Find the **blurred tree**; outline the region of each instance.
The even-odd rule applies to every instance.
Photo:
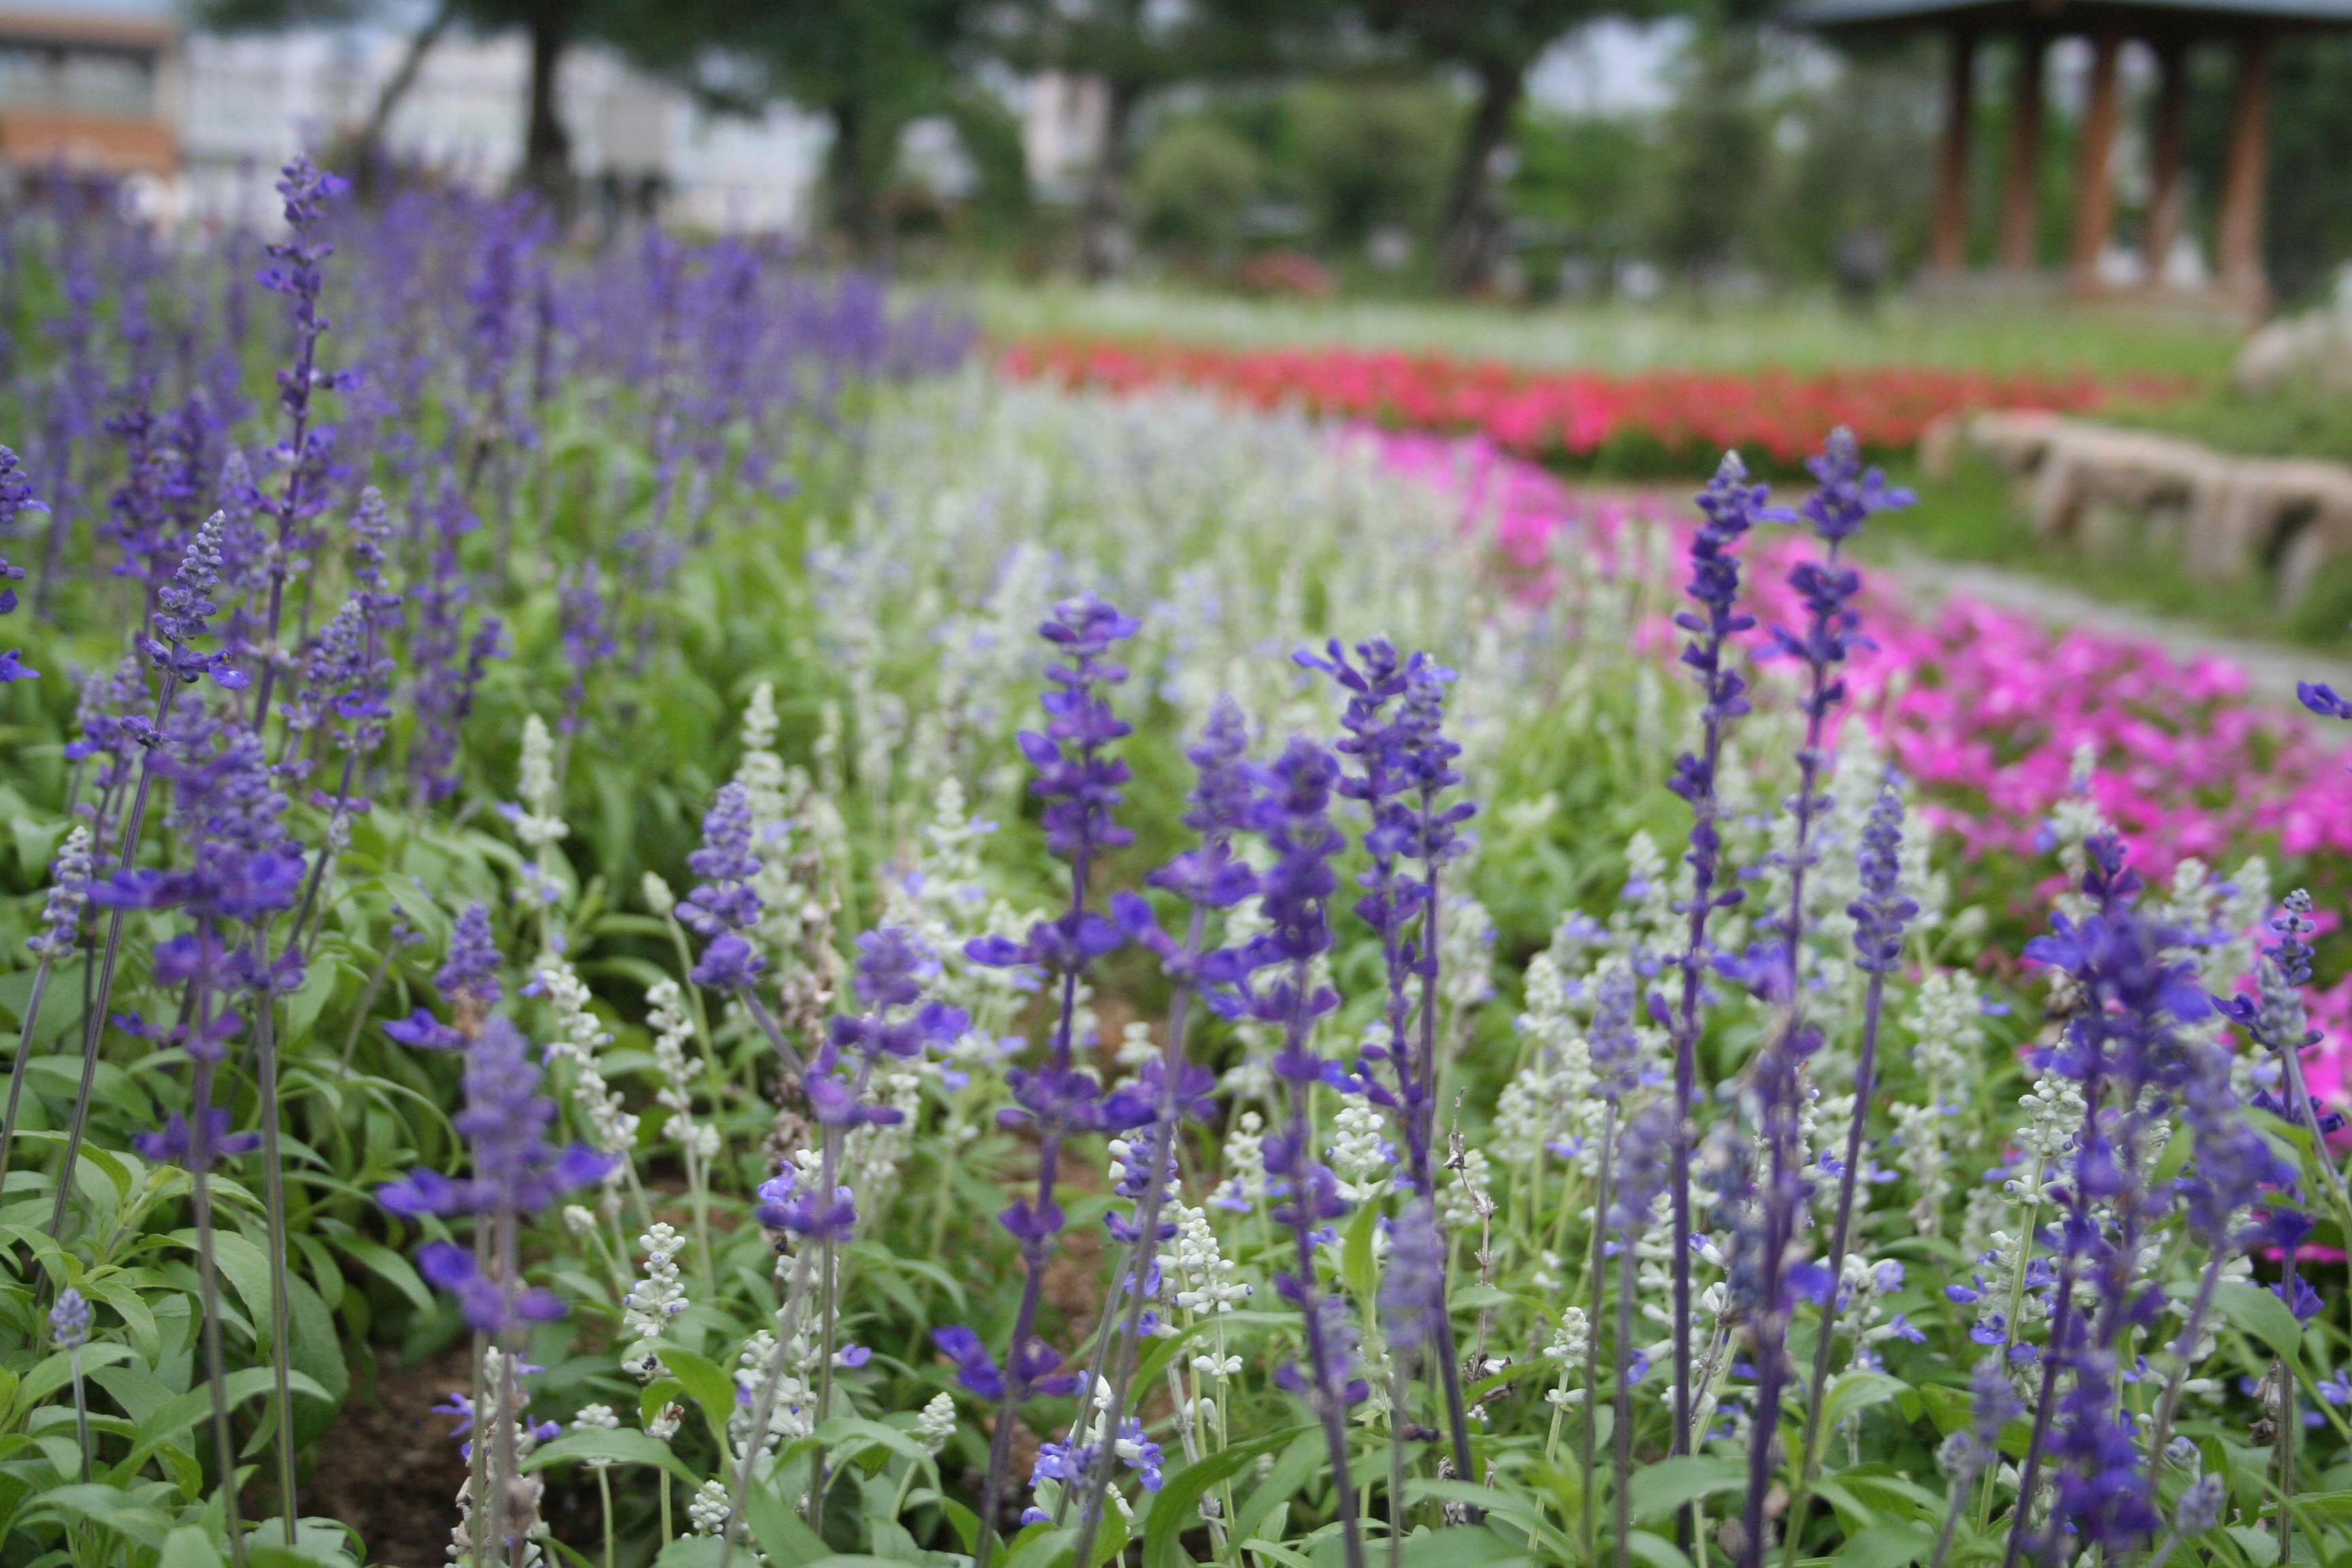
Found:
[[[1505,214],[1496,183],[1499,153],[1509,140],[1525,95],[1528,72],[1547,48],[1574,26],[1605,14],[1646,14],[1651,0],[1365,0],[1364,16],[1377,33],[1396,40],[1430,66],[1465,72],[1474,86],[1474,103],[1456,146],[1442,213],[1439,264],[1442,281],[1455,290],[1472,289],[1488,281],[1507,243]]]
[[[975,0],[624,0],[635,8],[636,26],[627,40],[635,57],[686,81],[712,105],[753,112],[780,96],[825,116],[834,130],[824,169],[828,226],[857,256],[876,257],[886,240],[884,196],[902,132],[912,121],[930,113],[951,113],[960,100],[959,83],[972,63]]]
[[[1308,67],[1330,53],[1333,0],[1010,0],[987,9],[983,28],[989,48],[1003,61],[1022,71],[1055,70],[1098,80],[1103,86],[1105,110],[1100,141],[1080,206],[1081,264],[1090,276],[1102,277],[1121,269],[1129,246],[1124,187],[1137,152],[1135,132],[1139,113],[1154,95],[1179,84],[1231,81]]]
[[[1361,248],[1377,230],[1425,231],[1444,178],[1444,149],[1457,117],[1444,94],[1429,84],[1393,80],[1328,79],[1303,81],[1285,95],[1286,149],[1322,240],[1339,249]]]
[[[363,167],[373,161],[394,112],[412,87],[429,51],[457,23],[484,34],[520,27],[530,39],[530,58],[524,128],[522,181],[562,203],[571,196],[570,137],[563,124],[558,97],[562,54],[574,44],[593,40],[611,44],[637,64],[650,67],[693,58],[709,36],[692,11],[654,0],[439,0],[410,37],[400,63],[378,94],[352,152]],[[345,25],[367,19],[390,24],[406,13],[392,0],[193,0],[196,25],[221,31],[274,30],[309,25]]]
[[[1694,41],[1685,60],[1682,86],[1664,118],[1651,232],[1660,260],[1688,275],[1703,275],[1727,268],[1749,228],[1770,158],[1769,132],[1755,89],[1762,52],[1754,28],[1736,26],[1706,27]]]
[[[1247,140],[1211,118],[1189,117],[1172,124],[1152,141],[1139,161],[1133,182],[1142,238],[1150,242],[1171,245],[1208,258],[1228,250],[1239,240],[1244,212],[1262,193],[1265,167],[1261,154]]]
[[[1514,137],[1519,158],[1504,191],[1510,211],[1559,235],[1569,258],[1589,267],[1604,266],[1632,254],[1644,239],[1640,198],[1658,156],[1640,122],[1629,117],[1576,116],[1534,111],[1524,113]]]

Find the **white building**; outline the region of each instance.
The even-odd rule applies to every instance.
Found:
[[[410,35],[396,26],[356,26],[231,36],[185,36],[168,71],[177,89],[160,106],[176,137],[179,173],[156,197],[168,209],[186,216],[266,213],[277,168],[300,148],[320,148],[363,126],[406,50]],[[823,120],[780,105],[757,121],[708,113],[681,90],[635,73],[610,51],[584,46],[567,52],[559,81],[559,110],[571,135],[573,169],[592,189],[660,190],[667,220],[714,228],[804,229],[829,131]],[[490,186],[510,183],[520,164],[530,52],[521,33],[479,37],[453,29],[436,43],[386,129],[389,152]],[[49,11],[169,26],[173,17],[165,0],[44,0]]]

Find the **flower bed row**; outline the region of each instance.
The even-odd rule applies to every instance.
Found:
[[[1996,374],[1920,367],[1872,366],[1801,374],[1774,368],[1748,374],[1660,371],[1619,375],[1583,370],[1540,372],[1495,362],[1339,348],[1252,350],[1063,339],[1015,343],[1001,359],[1011,375],[1118,390],[1172,383],[1223,391],[1257,406],[1301,404],[1318,413],[1362,418],[1393,428],[1480,434],[1517,455],[1588,460],[1612,454],[1668,458],[1734,448],[1791,468],[1833,426],[1846,426],[1865,449],[1884,453],[1913,446],[1931,421],[1959,410],[1991,407],[2090,412],[2119,393],[2158,396],[2173,388],[2156,382],[2107,384],[2086,375]]]

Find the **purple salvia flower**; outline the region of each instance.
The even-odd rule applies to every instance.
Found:
[[[0,548],[14,548],[17,521],[26,512],[46,512],[48,509],[35,498],[29,479],[23,472],[18,457],[5,446],[0,446]],[[0,616],[12,613],[19,603],[13,584],[26,579],[26,570],[0,554]],[[39,672],[23,666],[19,649],[0,650],[0,684],[38,677]]]
[[[1291,1230],[1296,1247],[1296,1271],[1276,1275],[1276,1291],[1299,1307],[1304,1322],[1307,1365],[1282,1367],[1276,1381],[1304,1399],[1323,1427],[1349,1568],[1361,1568],[1362,1550],[1349,1477],[1347,1411],[1369,1392],[1354,1372],[1356,1333],[1342,1298],[1323,1294],[1317,1278],[1315,1247],[1329,1223],[1348,1211],[1330,1168],[1311,1158],[1307,1108],[1311,1086],[1327,1079],[1327,1067],[1310,1047],[1315,1021],[1339,1005],[1337,994],[1311,981],[1311,964],[1332,945],[1328,907],[1339,883],[1330,861],[1346,841],[1330,822],[1328,810],[1340,770],[1331,752],[1296,738],[1265,776],[1255,824],[1276,859],[1260,879],[1260,908],[1271,928],[1253,940],[1247,952],[1254,967],[1280,967],[1280,977],[1248,994],[1251,1015],[1285,1031],[1273,1071],[1286,1086],[1287,1128],[1265,1141],[1265,1169],[1287,1184],[1275,1217]]]
[[[558,593],[562,645],[572,675],[559,727],[563,735],[576,732],[586,697],[588,680],[597,667],[616,651],[596,563],[592,560],[564,577]]]
[[[1685,859],[1694,874],[1691,896],[1680,908],[1688,920],[1678,1003],[1669,1014],[1660,999],[1652,1008],[1670,1018],[1674,1058],[1673,1100],[1675,1121],[1671,1178],[1674,1389],[1669,1453],[1677,1456],[1690,1453],[1692,1406],[1690,1162],[1702,977],[1710,952],[1706,928],[1715,910],[1741,901],[1742,889],[1717,885],[1728,879],[1723,868],[1716,777],[1727,725],[1749,710],[1745,678],[1726,663],[1735,637],[1755,626],[1754,617],[1738,609],[1741,566],[1734,549],[1753,526],[1792,515],[1769,506],[1769,487],[1750,484],[1737,453],[1728,453],[1696,502],[1704,520],[1690,547],[1691,577],[1685,592],[1698,608],[1676,613],[1675,625],[1691,635],[1680,660],[1698,676],[1703,699],[1701,749],[1678,757],[1668,787],[1690,805],[1694,816]]]
[[[1383,1324],[1392,1346],[1402,1352],[1420,1352],[1435,1339],[1438,1322],[1445,1311],[1447,1244],[1436,1218],[1433,1198],[1425,1194],[1414,1194],[1389,1226],[1390,1247],[1378,1298]]]

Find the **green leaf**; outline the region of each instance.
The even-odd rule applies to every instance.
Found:
[[[1326,1462],[1326,1443],[1319,1430],[1310,1429],[1299,1435],[1238,1509],[1233,1525],[1233,1535],[1245,1539],[1256,1535],[1267,1520],[1300,1489]]]
[[[1935,1532],[1917,1523],[1881,1524],[1863,1531],[1850,1537],[1834,1559],[1840,1568],[1903,1568],[1926,1558],[1934,1548]]]
[[[663,1343],[659,1352],[663,1365],[703,1411],[712,1435],[723,1452],[726,1448],[728,1426],[735,1411],[736,1384],[726,1373],[700,1355]]]
[[[1213,1487],[1254,1463],[1257,1457],[1287,1444],[1310,1428],[1300,1426],[1231,1446],[1169,1475],[1147,1514],[1141,1532],[1145,1545],[1143,1568],[1175,1568],[1173,1554],[1180,1536],[1198,1520],[1198,1501]]]
[[[2225,1527],[2224,1533],[2235,1542],[2250,1560],[2255,1568],[2267,1568],[2277,1560],[2278,1538],[2268,1530],[2254,1526],[2233,1525]]]
[[[671,1542],[662,1549],[656,1560],[656,1568],[716,1568],[724,1543],[716,1536],[683,1536]]]
[[[746,1508],[746,1521],[771,1563],[777,1568],[800,1568],[832,1554],[830,1546],[803,1522],[783,1499],[783,1489],[776,1484],[786,1462],[781,1458],[766,1476],[756,1478]],[[797,1486],[791,1489],[795,1496],[803,1489]],[[731,1483],[732,1477],[721,1477]]]
[[[1374,1242],[1381,1215],[1378,1203],[1362,1204],[1350,1223],[1343,1243],[1341,1273],[1350,1290],[1360,1302],[1370,1304],[1376,1300],[1378,1284],[1374,1256]]]
[[[1706,1456],[1689,1456],[1666,1459],[1639,1470],[1631,1478],[1629,1491],[1632,1512],[1636,1520],[1646,1522],[1665,1519],[1685,1505],[1711,1495],[1744,1489],[1748,1482],[1748,1467],[1743,1459]]]
[[[2301,1328],[2287,1305],[2267,1289],[2240,1281],[2225,1281],[2217,1288],[2215,1302],[2233,1325],[2265,1342],[2280,1358],[2292,1361],[2300,1350]]]
[[[1824,1397],[1821,1430],[1824,1439],[1838,1429],[1848,1417],[1871,1405],[1893,1400],[1910,1391],[1909,1385],[1887,1373],[1867,1370],[1853,1370],[1838,1376]]]
[[[206,1531],[190,1524],[173,1529],[165,1538],[156,1568],[224,1568],[223,1557]]]
[[[856,1455],[867,1447],[877,1446],[902,1456],[927,1471],[934,1465],[931,1455],[905,1432],[863,1417],[834,1417],[819,1424],[814,1436],[838,1457]]]
[[[34,1512],[50,1509],[68,1519],[84,1521],[128,1538],[145,1547],[160,1550],[172,1523],[160,1510],[136,1502],[131,1496],[115,1486],[93,1482],[54,1488],[43,1492],[31,1507]]]
[[[1626,1543],[1631,1556],[1640,1559],[1647,1568],[1692,1568],[1691,1560],[1670,1541],[1646,1531],[1635,1530],[1629,1533]]]
[[[556,1463],[601,1459],[621,1464],[646,1465],[667,1470],[691,1489],[699,1487],[701,1479],[675,1454],[669,1445],[639,1431],[625,1428],[602,1429],[580,1428],[537,1448],[524,1462],[523,1468],[534,1470]]]
[[[331,1245],[395,1288],[422,1312],[430,1314],[436,1309],[434,1298],[410,1262],[382,1243],[355,1234],[332,1237]]]
[[[1072,1527],[1056,1528],[1042,1524],[1034,1526],[1016,1536],[1010,1552],[1003,1559],[1003,1568],[1047,1568],[1056,1561],[1075,1552],[1076,1531]]]

